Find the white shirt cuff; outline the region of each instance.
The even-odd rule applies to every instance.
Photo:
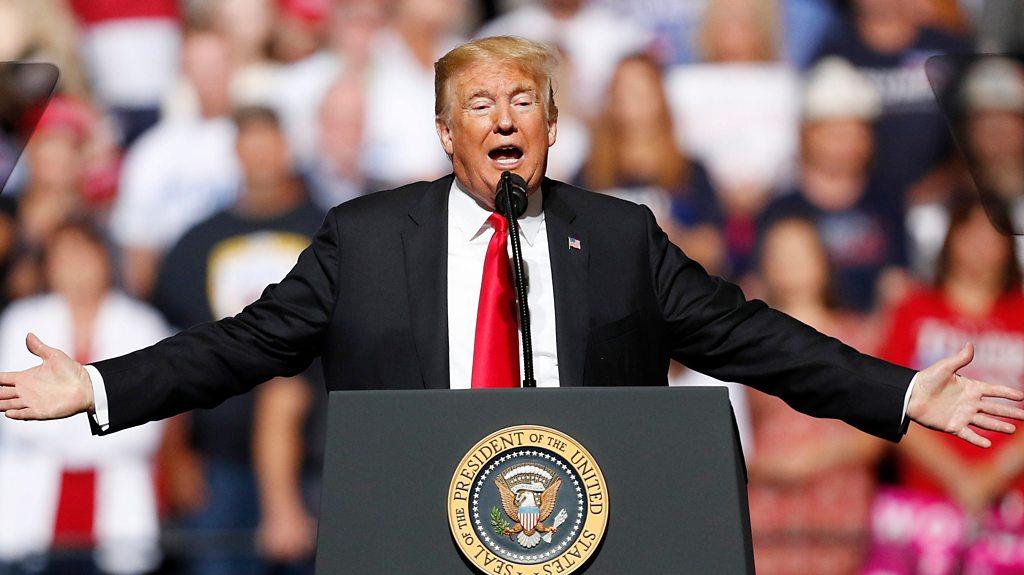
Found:
[[[911,395],[916,383],[917,378],[920,373],[915,373],[907,389],[903,405],[901,420],[901,429],[906,420],[907,416],[907,412]]]
[[[85,365],[84,367],[89,376],[92,385],[94,405],[94,413],[90,414],[94,422],[101,430],[106,431],[109,427],[109,415],[107,397],[104,382],[101,374],[93,365]]]

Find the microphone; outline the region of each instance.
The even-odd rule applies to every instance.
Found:
[[[518,218],[525,213],[528,201],[526,181],[520,176],[506,170],[501,174],[495,198],[495,205],[499,212],[506,217],[512,252],[513,273],[524,354],[524,378],[522,384],[524,388],[536,387],[532,353],[532,339],[527,298],[527,280],[525,276],[519,233]]]
[[[496,206],[501,214],[507,217],[510,221],[522,216],[526,212],[528,202],[527,195],[527,185],[525,179],[518,175],[506,170],[501,174],[495,199]],[[512,199],[511,209],[507,209],[506,205],[510,197]],[[510,213],[515,213],[514,217],[509,216]]]

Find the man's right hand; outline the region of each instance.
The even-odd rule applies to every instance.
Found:
[[[43,360],[41,365],[19,372],[0,372],[0,412],[10,419],[23,420],[46,420],[63,418],[94,409],[94,399],[91,381],[84,367],[60,350],[46,346],[36,335],[29,333],[26,339],[26,346],[31,353]]]

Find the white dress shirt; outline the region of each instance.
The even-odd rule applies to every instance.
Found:
[[[449,192],[447,288],[450,389],[470,389],[471,385],[477,310],[486,250],[493,232],[487,220],[492,212],[480,206],[455,178]],[[519,219],[525,272],[529,282],[528,299],[530,311],[535,377],[538,387],[559,387],[553,283],[543,206],[542,190],[530,194],[526,213]],[[101,375],[93,366],[85,366],[94,389],[95,421],[104,430],[109,424],[107,399]],[[901,423],[905,419],[911,393],[916,381],[915,374],[905,396]],[[522,377],[522,344],[520,339],[520,364]]]
[[[449,193],[448,214],[448,261],[447,266],[448,290],[447,294],[450,384],[451,389],[470,389],[471,384],[477,313],[485,256],[493,231],[487,220],[492,212],[480,205],[455,179]],[[521,246],[529,289],[527,295],[530,312],[535,377],[538,387],[555,387],[559,386],[553,284],[543,206],[542,192],[538,190],[529,196],[526,213],[519,219]],[[522,343],[519,337],[520,376],[524,376]],[[511,241],[508,249],[511,256]]]

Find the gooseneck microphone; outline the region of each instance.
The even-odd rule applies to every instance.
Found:
[[[537,386],[534,376],[532,350],[532,340],[529,311],[527,299],[527,280],[525,276],[519,233],[518,217],[525,213],[528,203],[526,182],[522,177],[505,170],[500,177],[495,198],[495,205],[499,212],[506,217],[512,253],[513,274],[519,315],[524,357],[524,378],[522,384],[524,388]]]

